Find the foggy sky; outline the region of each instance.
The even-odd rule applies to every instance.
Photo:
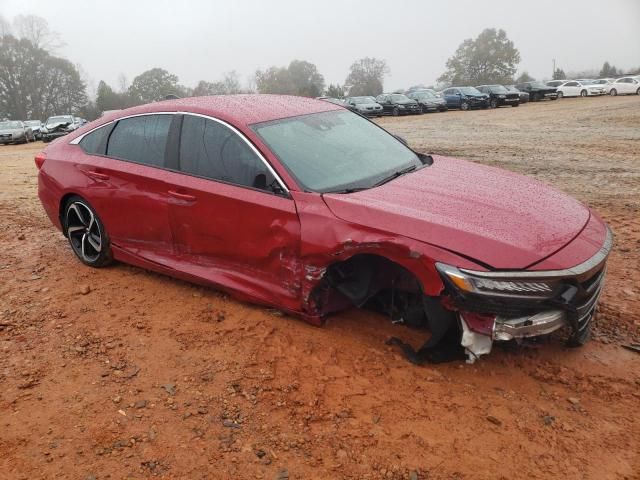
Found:
[[[124,74],[129,81],[145,70],[158,66],[178,75],[181,83],[193,87],[201,79],[214,81],[230,70],[237,70],[244,83],[255,71],[272,65],[285,66],[295,58],[315,63],[328,83],[344,83],[350,63],[366,55],[386,59],[392,72],[385,80],[385,90],[408,87],[417,83],[432,84],[445,68],[445,63],[464,39],[477,36],[486,27],[504,28],[521,53],[520,74],[524,69],[536,78],[551,77],[553,57],[565,72],[600,67],[606,59],[619,68],[640,67],[640,0],[509,0],[458,0],[454,1],[400,0],[391,1],[335,0],[225,0],[0,0],[0,14],[10,21],[15,15],[33,13],[46,18],[52,29],[58,31],[67,44],[58,53],[82,67],[95,86],[100,79],[117,88],[119,74]]]

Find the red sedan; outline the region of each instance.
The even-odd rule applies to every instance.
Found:
[[[50,219],[68,239],[75,254],[84,263],[97,268],[116,260],[233,292],[237,297],[279,308],[319,325],[326,315],[355,305],[385,312],[394,321],[431,329],[432,337],[419,352],[407,353],[413,361],[439,360],[443,345],[451,340],[471,360],[490,351],[493,341],[538,336],[565,327],[572,345],[585,343],[604,278],[606,260],[612,243],[610,230],[594,212],[570,197],[529,178],[498,169],[461,160],[413,152],[404,142],[370,121],[339,106],[313,99],[266,95],[239,95],[180,99],[160,102],[111,113],[52,143],[35,158],[39,171],[39,197]]]

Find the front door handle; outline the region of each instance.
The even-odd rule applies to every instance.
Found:
[[[87,171],[87,176],[95,180],[100,180],[104,181],[105,180],[109,180],[109,175],[104,174],[97,171]]]
[[[197,198],[193,195],[178,192],[173,190],[168,190],[168,194],[178,199],[191,202],[195,202]]]

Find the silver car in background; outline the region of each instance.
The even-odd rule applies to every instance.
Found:
[[[4,121],[0,122],[0,144],[5,145],[11,143],[25,143],[36,140],[35,139],[32,129],[23,122],[13,120],[15,121]]]
[[[358,113],[362,115],[371,116],[382,116],[384,112],[383,107],[378,103],[377,103],[375,98],[371,96],[355,96],[346,98],[345,102],[353,109]]]

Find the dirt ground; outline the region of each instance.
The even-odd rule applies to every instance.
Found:
[[[640,355],[620,347],[640,337],[640,96],[559,100],[490,111],[455,112],[379,120],[386,128],[407,138],[417,150],[467,158],[531,175],[568,192],[596,209],[615,230],[615,246],[610,258],[607,283],[594,326],[594,339],[582,349],[566,349],[558,340],[494,351],[472,366],[460,362],[417,368],[384,343],[392,334],[421,345],[424,334],[393,325],[384,317],[355,309],[332,317],[322,329],[270,310],[241,303],[218,292],[124,265],[95,270],[79,264],[62,235],[49,223],[37,199],[34,156],[42,144],[0,147],[0,479],[114,479],[126,478],[223,479],[625,479],[640,478]]]

